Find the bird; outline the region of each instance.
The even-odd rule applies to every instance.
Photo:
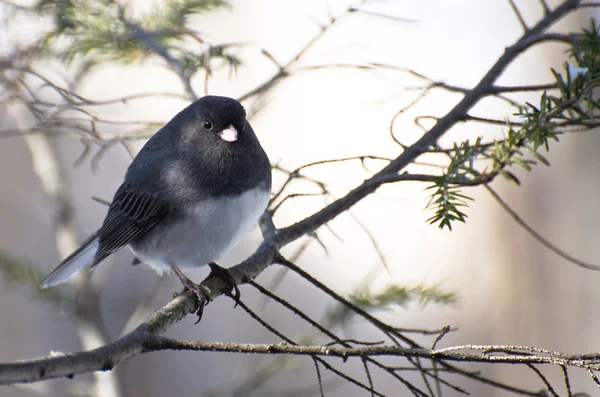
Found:
[[[123,182],[116,192],[101,227],[84,241],[79,247],[41,281],[41,288],[51,287],[66,281],[84,267],[94,268],[108,256],[128,245],[134,255],[134,263],[143,263],[161,275],[166,272],[176,274],[186,288],[208,302],[207,296],[203,289],[188,278],[183,271],[207,265],[236,291],[239,300],[239,291],[227,269],[222,268],[215,263],[240,241],[253,227],[267,208],[271,191],[271,167],[269,159],[248,121],[243,107],[237,100],[227,97],[210,95],[200,98],[181,111],[149,139],[128,167]]]

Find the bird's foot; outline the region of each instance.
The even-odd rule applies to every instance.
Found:
[[[184,292],[187,290],[195,294],[198,299],[199,306],[196,313],[198,318],[195,324],[199,323],[201,319],[203,314],[204,308],[210,301],[209,293],[206,290],[206,288],[199,284],[197,284],[190,280],[176,265],[172,264],[171,267],[175,274],[177,275],[184,287]]]
[[[236,282],[229,269],[224,268],[213,262],[208,264],[211,270],[209,277],[214,276],[221,278],[229,287],[227,294],[233,298],[235,302],[234,308],[239,304],[240,300],[241,294]]]
[[[194,324],[195,325],[199,323],[203,315],[204,308],[210,301],[209,293],[207,292],[206,288],[199,284],[196,284],[190,281],[189,283],[184,283],[184,288],[183,292],[189,291],[195,294],[198,300],[199,304],[198,309],[196,312],[197,320]]]

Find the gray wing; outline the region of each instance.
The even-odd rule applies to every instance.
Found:
[[[88,265],[95,266],[110,254],[128,244],[136,238],[147,232],[156,224],[162,220],[167,212],[166,207],[154,195],[132,189],[123,184],[116,193],[102,227],[83,242],[81,246],[67,258],[42,281],[41,286],[43,288],[54,286],[67,280],[80,269]]]
[[[153,194],[134,189],[124,183],[117,191],[102,226],[97,233],[99,245],[92,266],[96,265],[109,255],[130,243],[147,232],[165,217],[168,211],[166,205]]]

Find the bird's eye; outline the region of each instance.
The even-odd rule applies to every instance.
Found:
[[[213,128],[213,124],[212,123],[210,120],[205,120],[203,123],[203,127],[204,129],[209,131]]]

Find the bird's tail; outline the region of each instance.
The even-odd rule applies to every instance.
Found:
[[[42,280],[41,284],[41,288],[46,288],[65,282],[76,272],[86,266],[94,264],[99,244],[99,239],[96,232],[83,242],[79,248],[65,259],[61,264]]]

